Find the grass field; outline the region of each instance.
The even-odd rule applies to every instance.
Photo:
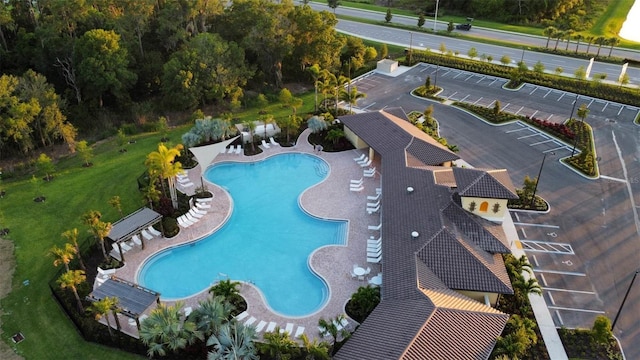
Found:
[[[88,229],[81,221],[81,215],[89,210],[99,210],[104,221],[114,222],[120,219],[117,211],[107,203],[110,198],[117,195],[121,198],[123,212],[127,214],[143,206],[142,197],[138,191],[136,179],[145,170],[144,163],[147,154],[156,150],[161,136],[157,132],[130,137],[136,143],[127,145],[127,152],[121,154],[114,138],[94,147],[94,166],[87,168],[82,167],[82,162],[76,155],[65,158],[56,164],[57,172],[53,181],[41,184],[38,193],[29,179],[18,179],[2,184],[7,193],[0,201],[0,223],[11,230],[8,238],[15,243],[16,270],[13,281],[12,292],[2,300],[4,341],[8,343],[21,355],[28,359],[132,359],[139,357],[116,350],[84,342],[52,297],[48,285],[57,270],[53,266],[53,259],[47,256],[48,250],[54,245],[62,246],[66,241],[59,235],[68,229],[78,228],[81,240],[89,237]],[[267,106],[267,111],[277,117],[290,115],[292,110],[277,103]],[[172,144],[177,144],[191,125],[185,125],[171,130],[169,136]],[[297,110],[300,115],[313,110],[313,92],[302,95],[304,105]],[[235,114],[240,121],[257,118],[257,108]],[[20,330],[27,338],[18,345],[12,344],[9,337]],[[36,203],[32,199],[41,194],[46,197],[45,203]],[[29,285],[23,285],[23,280],[29,280]]]

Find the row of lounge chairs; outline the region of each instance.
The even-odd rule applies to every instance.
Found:
[[[182,228],[186,228],[198,222],[203,216],[207,214],[207,209],[211,208],[211,203],[212,198],[197,198],[194,204],[188,212],[177,218],[178,223]]]
[[[249,316],[248,312],[244,311],[236,316],[235,319],[236,321],[241,322],[246,326],[254,326],[256,333],[269,332],[273,332],[278,331],[281,333],[287,333],[295,339],[299,338],[303,334],[305,330],[305,326],[298,326],[294,334],[295,324],[291,323],[286,324],[285,328],[279,328],[276,322],[269,322],[262,320],[258,322],[257,318],[253,316]]]
[[[243,149],[242,150],[242,145],[236,145],[234,148],[234,145],[231,145],[228,149],[223,147],[220,152],[220,153],[235,154],[241,154]]]
[[[179,185],[183,188],[187,188],[195,185],[194,184],[189,178],[188,175],[184,174],[178,174],[177,176],[176,174],[176,179]]]
[[[275,141],[273,137],[270,137],[269,139],[269,143],[265,142],[267,141],[263,139],[261,141],[262,145],[265,149],[269,149],[272,146],[280,146],[280,144],[279,143]]]

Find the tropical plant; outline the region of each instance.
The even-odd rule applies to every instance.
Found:
[[[585,119],[588,115],[590,111],[587,107],[587,105],[585,104],[581,104],[576,113],[583,123]]]
[[[66,272],[70,272],[69,264],[74,257],[76,250],[74,246],[69,243],[65,243],[64,247],[60,248],[54,245],[49,251],[49,255],[54,257],[53,265],[55,266],[64,265]]]
[[[332,144],[336,145],[339,139],[343,137],[344,137],[344,131],[341,131],[343,130],[337,128],[333,128],[327,132],[327,134],[325,138],[326,140],[332,142]]]
[[[224,280],[219,281],[209,289],[209,293],[217,297],[219,296],[223,298],[227,302],[231,304],[237,305],[241,299],[240,293],[238,287],[242,284],[236,281],[232,281],[229,279]]]
[[[154,182],[150,181],[148,185],[142,188],[143,202],[148,204],[150,208],[153,208],[153,203],[159,201],[161,192],[160,191],[156,189],[155,184]]]
[[[359,287],[357,291],[352,295],[347,305],[348,313],[352,318],[360,323],[364,321],[380,302],[380,291],[379,287],[372,287],[368,285],[364,287]]]
[[[231,304],[227,302],[223,296],[215,296],[199,302],[199,306],[191,313],[190,318],[196,325],[199,330],[203,332],[204,336],[208,337],[218,332],[221,326],[228,321],[234,308]]]
[[[270,114],[266,114],[260,117],[263,123],[264,133],[264,139],[267,139],[267,125],[270,124],[275,124],[275,119],[273,115]]]
[[[553,37],[557,31],[557,29],[556,28],[552,26],[549,26],[543,30],[543,33],[546,37],[547,35],[547,40],[545,48],[548,48],[549,46],[549,42],[552,36]]]
[[[249,143],[250,141],[252,148],[252,150],[255,154],[255,142],[253,141],[254,135],[254,133],[256,126],[255,122],[251,120],[248,120],[242,123],[242,124],[244,128],[248,130],[249,136]]]
[[[420,28],[422,28],[422,26],[424,26],[426,20],[423,14],[420,14],[418,18],[417,26]]]
[[[86,276],[84,270],[72,270],[64,273],[58,278],[57,282],[59,286],[63,289],[69,289],[72,291],[77,302],[77,306],[80,313],[84,313],[84,308],[78,293],[77,288],[78,286],[86,281]]]
[[[364,98],[366,98],[367,94],[359,92],[358,91],[356,86],[353,86],[348,89],[341,88],[340,91],[340,100],[347,102],[349,105],[349,112],[353,111],[352,110],[352,105],[356,105],[358,100]]]
[[[73,245],[75,249],[75,254],[76,254],[80,264],[81,269],[86,271],[86,267],[82,258],[79,245],[77,241],[78,235],[78,230],[77,228],[73,228],[62,233],[61,236],[70,241]]]
[[[109,314],[110,310],[116,320],[116,325],[118,330],[120,330],[120,326],[116,312],[119,312],[118,307],[119,299],[116,297],[106,297],[91,304],[91,310],[95,315],[95,319],[98,320],[105,316],[107,326],[110,336],[113,336],[112,329],[110,323]]]
[[[179,144],[169,150],[163,143],[158,145],[158,150],[148,154],[145,163],[148,169],[151,179],[157,178],[161,181],[163,192],[164,194],[164,184],[163,179],[167,180],[169,190],[173,208],[178,209],[178,201],[175,180],[175,176],[183,172],[181,163],[174,159],[179,156],[183,146]]]
[[[122,207],[121,205],[121,201],[120,197],[116,195],[117,196],[114,196],[108,200],[108,204],[118,211],[120,217],[123,217]]]
[[[85,165],[85,167],[89,167],[91,163],[91,159],[93,158],[93,150],[88,144],[86,140],[81,140],[83,141],[79,141],[76,145],[76,150],[83,161]]]
[[[268,332],[263,335],[264,342],[259,345],[261,352],[267,354],[272,358],[276,360],[289,359],[293,356],[298,355],[299,349],[296,342],[290,338],[290,334],[285,331],[281,331],[279,327],[276,327],[273,332]]]
[[[606,41],[610,46],[608,57],[611,57],[612,52],[613,48],[619,44],[620,43],[620,39],[617,37],[611,37]]]
[[[315,339],[312,341],[309,340],[306,334],[300,334],[300,339],[303,343],[303,347],[304,357],[305,360],[330,360],[329,351],[329,345],[325,342],[319,342]]]
[[[256,337],[255,329],[251,326],[246,326],[233,320],[230,322],[226,323],[221,326],[218,333],[211,335],[208,339],[206,344],[213,347],[208,356],[208,360],[255,360],[259,359],[254,344]]]
[[[346,316],[342,314],[333,319],[327,320],[320,318],[318,322],[318,327],[320,336],[323,337],[330,335],[332,339],[331,347],[332,349],[332,354],[334,354],[336,350],[335,346],[339,338],[345,339],[350,336],[350,332],[345,327],[341,325],[346,321]]]
[[[385,18],[385,22],[388,23],[392,20],[393,14],[392,16],[391,8],[388,8],[386,12]]]
[[[593,338],[597,343],[602,344],[608,344],[611,340],[613,338],[613,334],[610,320],[606,316],[602,315],[598,315],[594,321],[593,326],[591,330],[591,334]]]
[[[110,222],[106,222],[98,221],[93,228],[94,233],[96,237],[100,243],[102,252],[105,260],[109,259],[106,251],[105,244],[105,239],[108,235],[112,229],[112,225]]]
[[[314,87],[314,111],[317,112],[318,110],[318,79],[320,78],[321,72],[322,71],[319,65],[318,64],[314,64],[311,66],[307,67],[306,71],[311,75],[313,81]]]
[[[36,162],[36,166],[39,172],[42,173],[47,181],[53,178],[53,174],[55,170],[55,167],[50,157],[43,153],[41,153]]]
[[[517,258],[513,256],[508,257],[505,262],[506,267],[508,272],[511,274],[512,278],[517,278],[522,276],[523,271],[526,271],[528,274],[533,275],[533,269],[526,256],[527,255],[522,255]]]
[[[178,301],[172,306],[161,304],[156,308],[152,310],[148,318],[142,322],[139,334],[143,343],[148,346],[147,354],[151,357],[156,355],[165,356],[168,351],[175,352],[204,338],[202,331],[198,330],[194,322],[183,318],[182,308],[185,303]]]
[[[310,117],[307,121],[308,128],[313,132],[311,133],[317,133],[321,131],[328,129],[328,125],[324,118],[324,116],[316,116],[318,115]]]
[[[525,299],[529,294],[533,294],[542,295],[542,289],[535,278],[525,278],[521,276],[515,279],[512,283],[514,289],[516,294],[516,298],[521,305],[525,303]]]

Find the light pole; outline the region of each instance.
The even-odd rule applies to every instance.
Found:
[[[536,178],[536,182],[534,188],[531,202],[530,207],[534,207],[535,202],[535,198],[539,181],[542,171],[545,161],[546,157],[548,154],[555,155],[555,153],[554,152],[550,152],[548,153],[544,153],[538,175]]]
[[[635,280],[640,270],[636,270],[634,274],[627,290],[620,306],[617,314],[611,326],[612,331],[614,329],[619,317],[624,305],[632,287]]]
[[[579,95],[580,94],[576,94],[576,96],[572,109],[569,120],[571,120],[573,116],[578,99]],[[572,157],[574,156],[578,138],[577,134],[576,133],[573,146],[571,156]]]
[[[437,16],[438,14],[439,0],[436,0],[436,4],[434,20],[433,30],[434,34],[436,32]]]
[[[412,32],[409,32],[410,36],[410,40],[409,53],[409,66],[411,66],[412,62]]]

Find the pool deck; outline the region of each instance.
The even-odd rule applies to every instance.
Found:
[[[301,135],[296,145],[292,147],[272,146],[256,156],[245,156],[241,154],[219,154],[213,162],[232,161],[247,162],[260,160],[276,154],[291,152],[315,154],[327,161],[331,169],[328,177],[321,183],[305,191],[301,197],[301,205],[310,213],[317,217],[334,219],[349,220],[348,243],[344,246],[324,246],[315,251],[310,261],[311,267],[328,283],[330,290],[330,299],[317,313],[303,317],[288,317],[274,312],[267,306],[260,293],[252,284],[242,283],[240,290],[248,305],[247,311],[248,316],[242,321],[253,320],[252,325],[275,323],[283,330],[289,323],[293,324],[293,333],[297,332],[299,327],[304,327],[304,333],[311,339],[320,337],[317,325],[320,317],[328,320],[345,313],[344,307],[353,293],[357,291],[358,287],[367,285],[367,281],[353,279],[350,274],[354,264],[371,269],[368,279],[381,272],[381,264],[367,264],[366,257],[367,239],[371,236],[379,237],[379,232],[368,230],[368,225],[380,225],[380,213],[369,215],[366,210],[367,195],[375,195],[376,189],[380,187],[380,178],[379,174],[372,178],[364,177],[364,190],[360,192],[349,191],[349,181],[363,178],[363,168],[352,160],[364,153],[365,149],[333,153],[315,153],[313,147],[308,141],[309,130],[305,130]],[[115,276],[136,283],[136,275],[142,263],[150,256],[163,249],[193,241],[213,232],[221,227],[230,215],[232,202],[227,192],[214,184],[206,183],[207,188],[215,195],[211,208],[201,220],[170,239],[163,238],[146,241],[144,250],[137,246],[124,254],[125,266],[117,270]],[[205,291],[184,300],[186,307],[198,308],[198,302],[207,298],[209,294]],[[128,323],[124,316],[118,314],[123,331],[138,338],[138,332],[135,326]],[[194,184],[200,186],[200,165],[188,171],[188,175]],[[354,320],[349,319],[348,329],[353,330],[357,324]],[[375,159],[371,165],[380,170],[379,159]],[[186,188],[185,193],[192,195],[195,187]],[[259,338],[266,331],[266,325],[259,334]],[[151,306],[145,313],[149,313],[155,307]]]

